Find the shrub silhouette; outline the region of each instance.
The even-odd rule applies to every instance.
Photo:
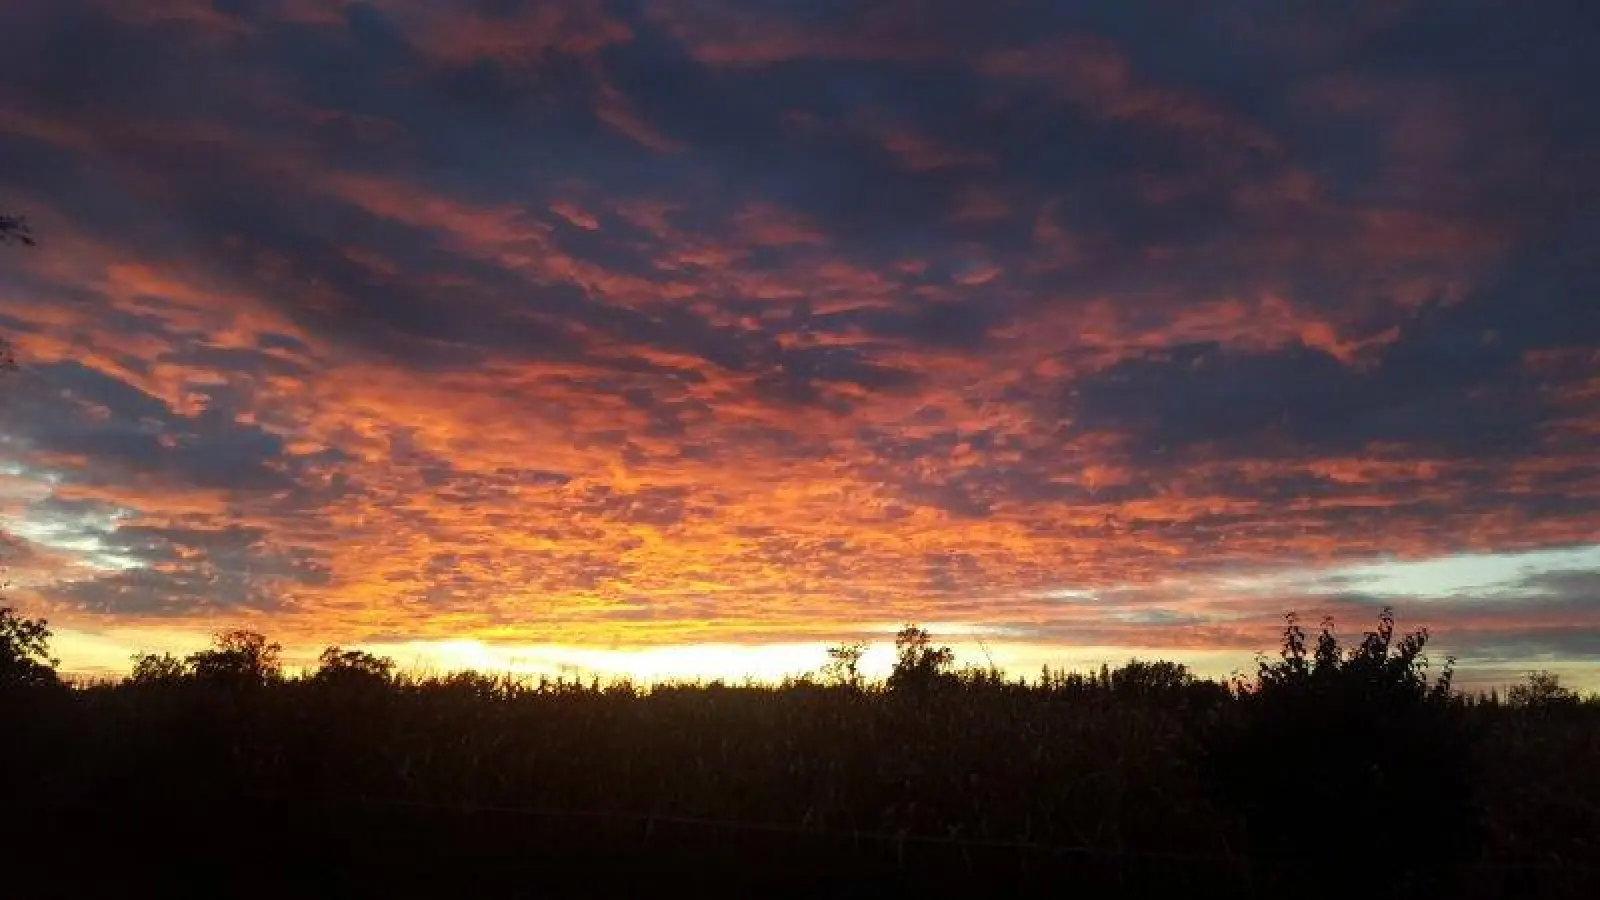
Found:
[[[934,646],[928,632],[913,624],[907,624],[897,633],[895,641],[896,661],[887,680],[887,688],[896,693],[924,693],[943,683],[954,681],[951,671],[954,655],[948,646]]]
[[[186,661],[195,678],[204,683],[228,687],[243,687],[258,686],[279,680],[281,676],[281,645],[269,642],[262,634],[243,629],[224,632],[215,637],[213,648],[190,655]]]
[[[1545,712],[1556,710],[1575,709],[1581,702],[1578,694],[1562,685],[1558,676],[1547,671],[1530,672],[1523,684],[1512,686],[1507,693],[1507,701],[1510,706],[1537,712]]]
[[[1346,651],[1326,620],[1313,648],[1307,646],[1305,633],[1291,613],[1278,660],[1261,660],[1255,683],[1240,685],[1238,700],[1208,740],[1205,764],[1226,802],[1243,818],[1254,853],[1288,864],[1312,859],[1349,861],[1341,870],[1357,881],[1371,878],[1356,862],[1383,859],[1396,885],[1406,884],[1473,855],[1478,836],[1471,796],[1472,743],[1463,718],[1464,706],[1451,692],[1450,665],[1430,684],[1427,673],[1425,629],[1395,639],[1393,613],[1385,608],[1376,629]],[[1322,884],[1332,892],[1354,887],[1335,872]]]
[[[829,684],[856,689],[862,688],[864,677],[860,670],[860,663],[867,649],[866,643],[857,642],[832,646],[826,649],[829,661],[823,668],[822,673],[824,680]]]
[[[190,675],[189,665],[183,660],[170,654],[145,653],[135,655],[132,660],[133,666],[128,682],[137,685],[169,685],[179,683]]]
[[[0,607],[0,686],[46,686],[58,684],[56,669],[59,663],[49,655],[50,630],[44,619],[28,619],[17,615],[12,607]]]
[[[1178,663],[1163,661],[1150,662],[1134,659],[1108,674],[1109,688],[1118,695],[1133,696],[1155,696],[1180,693],[1195,680],[1187,666]]]

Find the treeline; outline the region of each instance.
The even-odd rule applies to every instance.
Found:
[[[882,684],[870,681],[859,668],[869,645],[851,642],[827,648],[827,660],[816,673],[785,678],[777,687],[833,687],[865,692],[921,693],[965,687],[1002,687],[1081,697],[1100,695],[1126,700],[1164,700],[1204,706],[1306,683],[1324,687],[1356,681],[1380,692],[1427,681],[1426,630],[1394,638],[1393,610],[1382,612],[1378,629],[1353,648],[1341,649],[1331,621],[1324,621],[1313,649],[1295,615],[1288,616],[1278,660],[1260,658],[1255,680],[1219,681],[1198,677],[1184,664],[1134,659],[1114,669],[1103,664],[1096,673],[1044,668],[1035,681],[992,667],[956,667],[953,651],[917,625],[907,625],[895,635],[896,662]],[[437,687],[502,698],[549,691],[635,693],[649,690],[623,678],[523,676],[465,670],[435,677],[401,673],[394,659],[330,644],[299,678],[315,683]],[[128,686],[200,684],[229,687],[264,686],[288,680],[282,660],[282,646],[257,631],[238,629],[217,633],[210,648],[182,657],[167,653],[137,653],[132,658]],[[50,655],[48,622],[18,616],[13,608],[0,607],[0,685],[59,686],[58,661]],[[1600,703],[1600,693],[1584,697],[1547,671],[1532,671],[1505,693],[1454,694],[1452,658],[1427,690],[1434,697],[1473,706],[1501,706],[1546,710]]]
[[[247,869],[271,857],[283,872],[326,872],[332,847],[352,868],[410,895],[427,869],[459,894],[463,878],[565,880],[589,896],[595,880],[638,872],[764,891],[773,877],[827,896],[877,895],[912,882],[933,894],[958,885],[990,895],[1065,885],[1125,893],[1146,888],[1233,896],[1330,893],[1550,896],[1590,887],[1600,856],[1600,707],[1542,675],[1498,698],[1454,691],[1448,664],[1430,671],[1425,632],[1400,634],[1387,611],[1373,630],[1346,644],[1328,625],[1311,635],[1291,618],[1277,654],[1263,657],[1253,677],[1216,683],[1166,661],[1016,679],[992,669],[958,668],[951,652],[915,626],[897,635],[895,667],[883,682],[861,676],[859,644],[834,647],[820,673],[774,685],[654,685],[461,673],[422,676],[399,673],[390,659],[330,646],[312,670],[286,677],[277,645],[252,632],[228,632],[196,655],[141,655],[128,680],[67,691],[55,680],[45,625],[0,612],[0,723],[0,797],[43,845],[127,856],[125,866],[159,867],[177,847]],[[60,871],[87,879],[101,870],[67,866]]]

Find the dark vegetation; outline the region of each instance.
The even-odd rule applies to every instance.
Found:
[[[0,796],[13,837],[0,850],[30,860],[42,883],[25,896],[101,895],[133,881],[210,894],[402,895],[491,889],[514,896],[630,894],[641,882],[702,893],[810,896],[1180,892],[1187,896],[1592,896],[1600,846],[1600,702],[1582,700],[1542,673],[1502,698],[1454,693],[1448,669],[1428,677],[1424,632],[1398,636],[1389,615],[1353,646],[1341,647],[1330,624],[1312,641],[1291,618],[1278,656],[1263,659],[1255,677],[1224,684],[1195,678],[1180,664],[1139,661],[1089,674],[1048,671],[1024,682],[990,669],[956,670],[950,651],[909,625],[898,637],[896,668],[883,684],[861,676],[861,646],[835,647],[819,676],[772,686],[709,684],[655,686],[462,674],[422,677],[398,673],[388,659],[330,646],[311,672],[286,677],[276,644],[245,630],[220,635],[211,649],[186,657],[140,655],[127,681],[68,688],[56,682],[45,625],[4,611],[0,624]]]

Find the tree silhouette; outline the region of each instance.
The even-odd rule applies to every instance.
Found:
[[[954,655],[948,646],[933,646],[929,632],[913,624],[908,624],[896,634],[895,645],[897,659],[887,683],[890,690],[900,692],[923,692],[950,678]]]
[[[264,636],[252,631],[240,629],[221,633],[215,637],[213,648],[190,655],[186,660],[195,678],[203,682],[232,687],[257,686],[279,680],[281,676],[281,645],[268,642]]]
[[[1127,697],[1155,697],[1180,692],[1194,682],[1194,677],[1186,665],[1165,661],[1145,661],[1134,659],[1107,674],[1108,686],[1115,695]]]
[[[58,683],[56,671],[59,661],[49,656],[49,644],[51,633],[44,619],[28,619],[17,615],[12,607],[0,607],[0,686],[33,686],[52,685]]]
[[[319,667],[313,677],[315,681],[323,684],[354,685],[358,684],[381,685],[389,683],[395,667],[394,660],[358,650],[346,650],[334,644],[326,648],[319,656]]]
[[[147,685],[158,684],[173,684],[181,681],[189,675],[189,667],[184,660],[167,653],[160,654],[146,653],[134,655],[132,671],[128,681],[133,684]]]
[[[1538,711],[1575,707],[1581,702],[1577,693],[1561,684],[1559,676],[1547,671],[1535,671],[1528,673],[1525,683],[1513,686],[1508,690],[1507,701],[1512,706]]]

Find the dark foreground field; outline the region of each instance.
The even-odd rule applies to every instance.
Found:
[[[174,671],[141,684],[0,691],[4,896],[960,896],[1028,895],[1594,897],[1600,876],[1600,707],[1562,695],[1523,695],[1516,704],[1468,700],[1406,677],[1407,666],[1318,668],[1306,651],[1303,672],[1285,660],[1242,693],[1186,678],[1178,667],[1140,666],[1101,675],[1016,683],[982,673],[864,686],[630,688],[512,681],[472,676],[413,682],[372,675],[235,682]]]

